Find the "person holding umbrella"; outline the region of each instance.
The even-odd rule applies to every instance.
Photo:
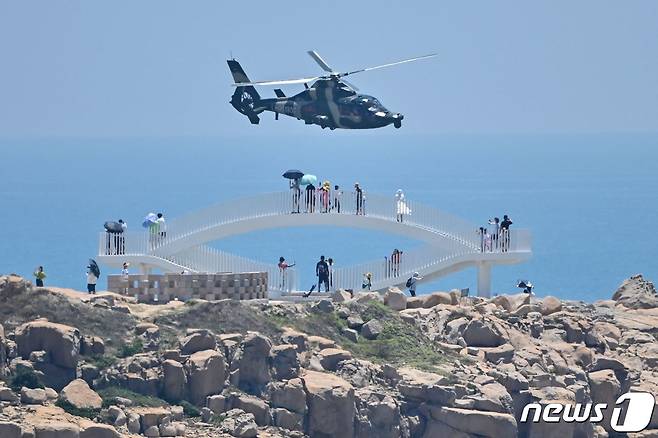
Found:
[[[159,230],[158,221],[157,223],[158,217],[156,214],[151,212],[144,219],[142,226],[148,229],[149,233],[149,242],[152,247],[155,246],[157,239]]]
[[[287,171],[282,175],[284,178],[289,179],[289,186],[291,191],[292,197],[292,214],[300,213],[299,204],[301,193],[300,184],[301,186],[301,179],[304,175],[304,173],[296,169],[292,169]]]
[[[43,266],[39,266],[35,272],[33,274],[35,277],[36,286],[39,287],[43,287],[44,285],[43,281],[46,277]]]
[[[90,259],[87,268],[87,287],[88,293],[92,294],[96,294],[96,287],[97,281],[100,276],[100,269],[94,259]]]

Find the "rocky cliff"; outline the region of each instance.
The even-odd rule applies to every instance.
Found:
[[[278,302],[196,301],[155,306],[143,305],[113,294],[86,295],[64,290],[35,288],[21,277],[3,276],[0,285],[0,437],[218,437],[459,437],[614,437],[612,414],[616,398],[629,391],[646,391],[658,396],[658,300],[654,286],[638,275],[626,280],[607,302],[583,303],[525,295],[497,296],[489,300],[463,297],[457,292],[440,292],[412,299],[394,288],[382,294],[336,292],[331,300],[298,304]],[[606,402],[601,421],[553,422],[540,415],[536,423],[520,420],[525,406],[560,403],[572,406]],[[658,408],[646,431],[627,436],[644,437],[658,436]]]

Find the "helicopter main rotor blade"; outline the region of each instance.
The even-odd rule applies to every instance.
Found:
[[[383,68],[397,65],[405,63],[412,62],[437,56],[437,54],[435,53],[412,58],[411,58],[391,63],[370,67],[360,69],[348,72],[342,73],[338,73],[339,77],[345,76],[357,73],[369,71]]]
[[[352,83],[344,79],[341,79],[341,83],[342,82],[352,89],[356,92],[360,91],[359,90],[359,88],[357,87]]]
[[[333,69],[324,61],[316,51],[308,51],[307,53],[312,57],[321,68],[327,72],[332,73],[333,73]]]
[[[321,76],[315,76],[317,77],[312,77],[296,79],[282,80],[260,81],[246,82],[234,83],[231,85],[237,87],[246,86],[262,86],[279,85],[294,84],[305,83],[313,81],[321,78]]]

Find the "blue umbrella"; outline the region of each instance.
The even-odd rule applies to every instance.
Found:
[[[300,185],[307,185],[312,184],[317,187],[318,179],[315,175],[307,174],[305,174],[301,179],[300,183],[302,184]]]
[[[144,219],[142,225],[144,228],[148,228],[157,221],[157,215],[154,213],[149,213]]]

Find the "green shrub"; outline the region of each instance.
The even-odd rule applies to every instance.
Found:
[[[183,400],[178,403],[179,405],[183,407],[184,414],[189,417],[199,417],[201,414],[200,410],[190,402]]]
[[[122,358],[133,356],[143,352],[144,348],[142,340],[136,337],[130,344],[123,344],[119,349],[118,356]]]
[[[44,388],[44,386],[36,372],[32,370],[24,368],[19,368],[17,372],[11,376],[8,381],[9,385],[14,391],[19,392],[22,387],[25,387],[33,389],[38,388]]]
[[[100,370],[109,368],[114,365],[117,361],[117,357],[109,355],[96,355],[86,359],[88,363],[89,363],[95,366]]]
[[[66,412],[70,414],[75,416],[87,418],[92,420],[96,418],[100,411],[95,409],[81,409],[74,406],[68,402],[60,399],[56,402],[56,406],[60,407]]]
[[[117,403],[114,400],[118,397],[125,398],[131,400],[135,406],[150,407],[160,407],[169,405],[166,401],[156,397],[140,394],[121,387],[114,386],[110,386],[97,391],[103,401],[103,407],[107,408],[112,405]]]

